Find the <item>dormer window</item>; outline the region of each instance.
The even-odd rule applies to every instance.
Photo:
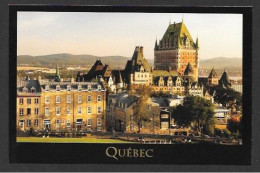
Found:
[[[91,85],[88,85],[88,89],[90,92],[91,89]]]
[[[56,87],[56,91],[60,91],[60,86],[58,84]]]
[[[101,85],[98,85],[98,89],[100,92],[101,89]]]
[[[80,85],[78,85],[78,91],[81,91],[82,90],[82,86]]]
[[[49,91],[49,85],[47,85],[46,84],[45,91]]]
[[[22,91],[25,93],[29,92],[27,91],[29,90],[25,87],[24,86]]]
[[[33,86],[31,89],[31,93],[35,93],[36,91],[36,90]]]
[[[67,91],[71,91],[71,86],[69,85],[67,85]]]

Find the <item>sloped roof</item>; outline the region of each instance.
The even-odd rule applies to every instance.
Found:
[[[29,93],[33,87],[35,90],[35,92],[40,93],[41,91],[41,89],[40,84],[38,80],[27,80],[25,81],[24,81],[22,86],[18,87],[17,86],[17,91],[20,92],[22,92],[24,87],[26,87],[28,90]]]
[[[184,75],[192,75],[194,72],[192,68],[190,63],[189,62],[184,72]]]
[[[152,73],[153,76],[177,76],[180,74],[176,71],[169,71],[171,72],[164,70],[153,70]]]
[[[190,44],[193,48],[196,48],[196,45],[193,40],[186,26],[183,21],[179,23],[170,24],[167,29],[162,38],[159,42],[159,50],[162,46],[164,50],[165,46],[164,48],[165,43],[172,45],[169,47],[174,48],[178,48],[182,45],[184,45],[188,37]],[[157,45],[158,44],[155,44],[155,49]]]
[[[214,68],[213,68],[210,73],[208,77],[209,78],[218,78],[218,74],[216,72]]]

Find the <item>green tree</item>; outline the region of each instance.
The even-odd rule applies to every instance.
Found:
[[[198,96],[188,96],[184,98],[183,104],[177,106],[173,111],[173,116],[176,122],[179,126],[187,126],[185,127],[193,126],[200,134],[202,129],[203,128],[206,133],[210,134],[214,134],[214,127],[215,123],[214,116],[213,104],[209,101],[205,99]]]

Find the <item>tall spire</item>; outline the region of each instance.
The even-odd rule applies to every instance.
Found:
[[[196,44],[196,48],[199,49],[198,34],[197,33]]]
[[[56,66],[56,76],[59,76],[59,71],[57,63]]]
[[[157,36],[156,38],[154,50],[158,50],[158,49]]]

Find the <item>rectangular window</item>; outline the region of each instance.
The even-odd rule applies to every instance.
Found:
[[[28,126],[31,126],[31,120],[27,120],[26,123],[27,121],[26,125]]]
[[[82,112],[82,111],[81,107],[78,107],[78,114],[81,114]]]
[[[39,108],[35,108],[34,110],[34,114],[37,115],[39,114]]]
[[[45,115],[48,116],[49,114],[49,107],[45,107]]]
[[[60,125],[60,120],[58,119],[56,119],[56,127],[59,127]]]
[[[67,110],[67,115],[70,115],[70,107],[68,105]]]
[[[87,111],[88,114],[91,114],[91,106],[88,106]]]
[[[91,126],[91,118],[88,118],[87,121],[87,126]]]
[[[27,115],[31,115],[31,108],[27,108]]]
[[[19,104],[22,105],[23,103],[24,98],[23,100],[23,98],[19,98]]]
[[[101,102],[101,96],[99,94],[97,97],[97,102]]]
[[[39,103],[39,99],[37,98],[35,98],[34,101],[35,104],[38,104]]]
[[[91,102],[92,101],[91,96],[92,95],[88,95],[87,100],[89,102]]]
[[[60,107],[56,107],[56,115],[60,115]]]
[[[56,91],[60,91],[60,86],[56,86]]]
[[[97,126],[101,126],[101,118],[97,118]]]
[[[61,100],[60,96],[56,96],[56,103],[60,103],[61,101]]]
[[[72,126],[70,124],[70,120],[67,120],[67,127],[68,127]]]
[[[98,106],[98,108],[97,113],[100,114],[101,114],[101,106]]]
[[[78,103],[82,103],[82,96],[80,94],[78,97]]]
[[[45,103],[48,104],[50,103],[50,96],[45,96]]]
[[[67,95],[67,103],[71,103],[71,95]]]
[[[24,115],[24,109],[19,109],[19,115]]]
[[[31,104],[31,98],[27,98],[27,104]]]
[[[38,119],[35,119],[34,122],[34,126],[37,127],[38,125]]]

